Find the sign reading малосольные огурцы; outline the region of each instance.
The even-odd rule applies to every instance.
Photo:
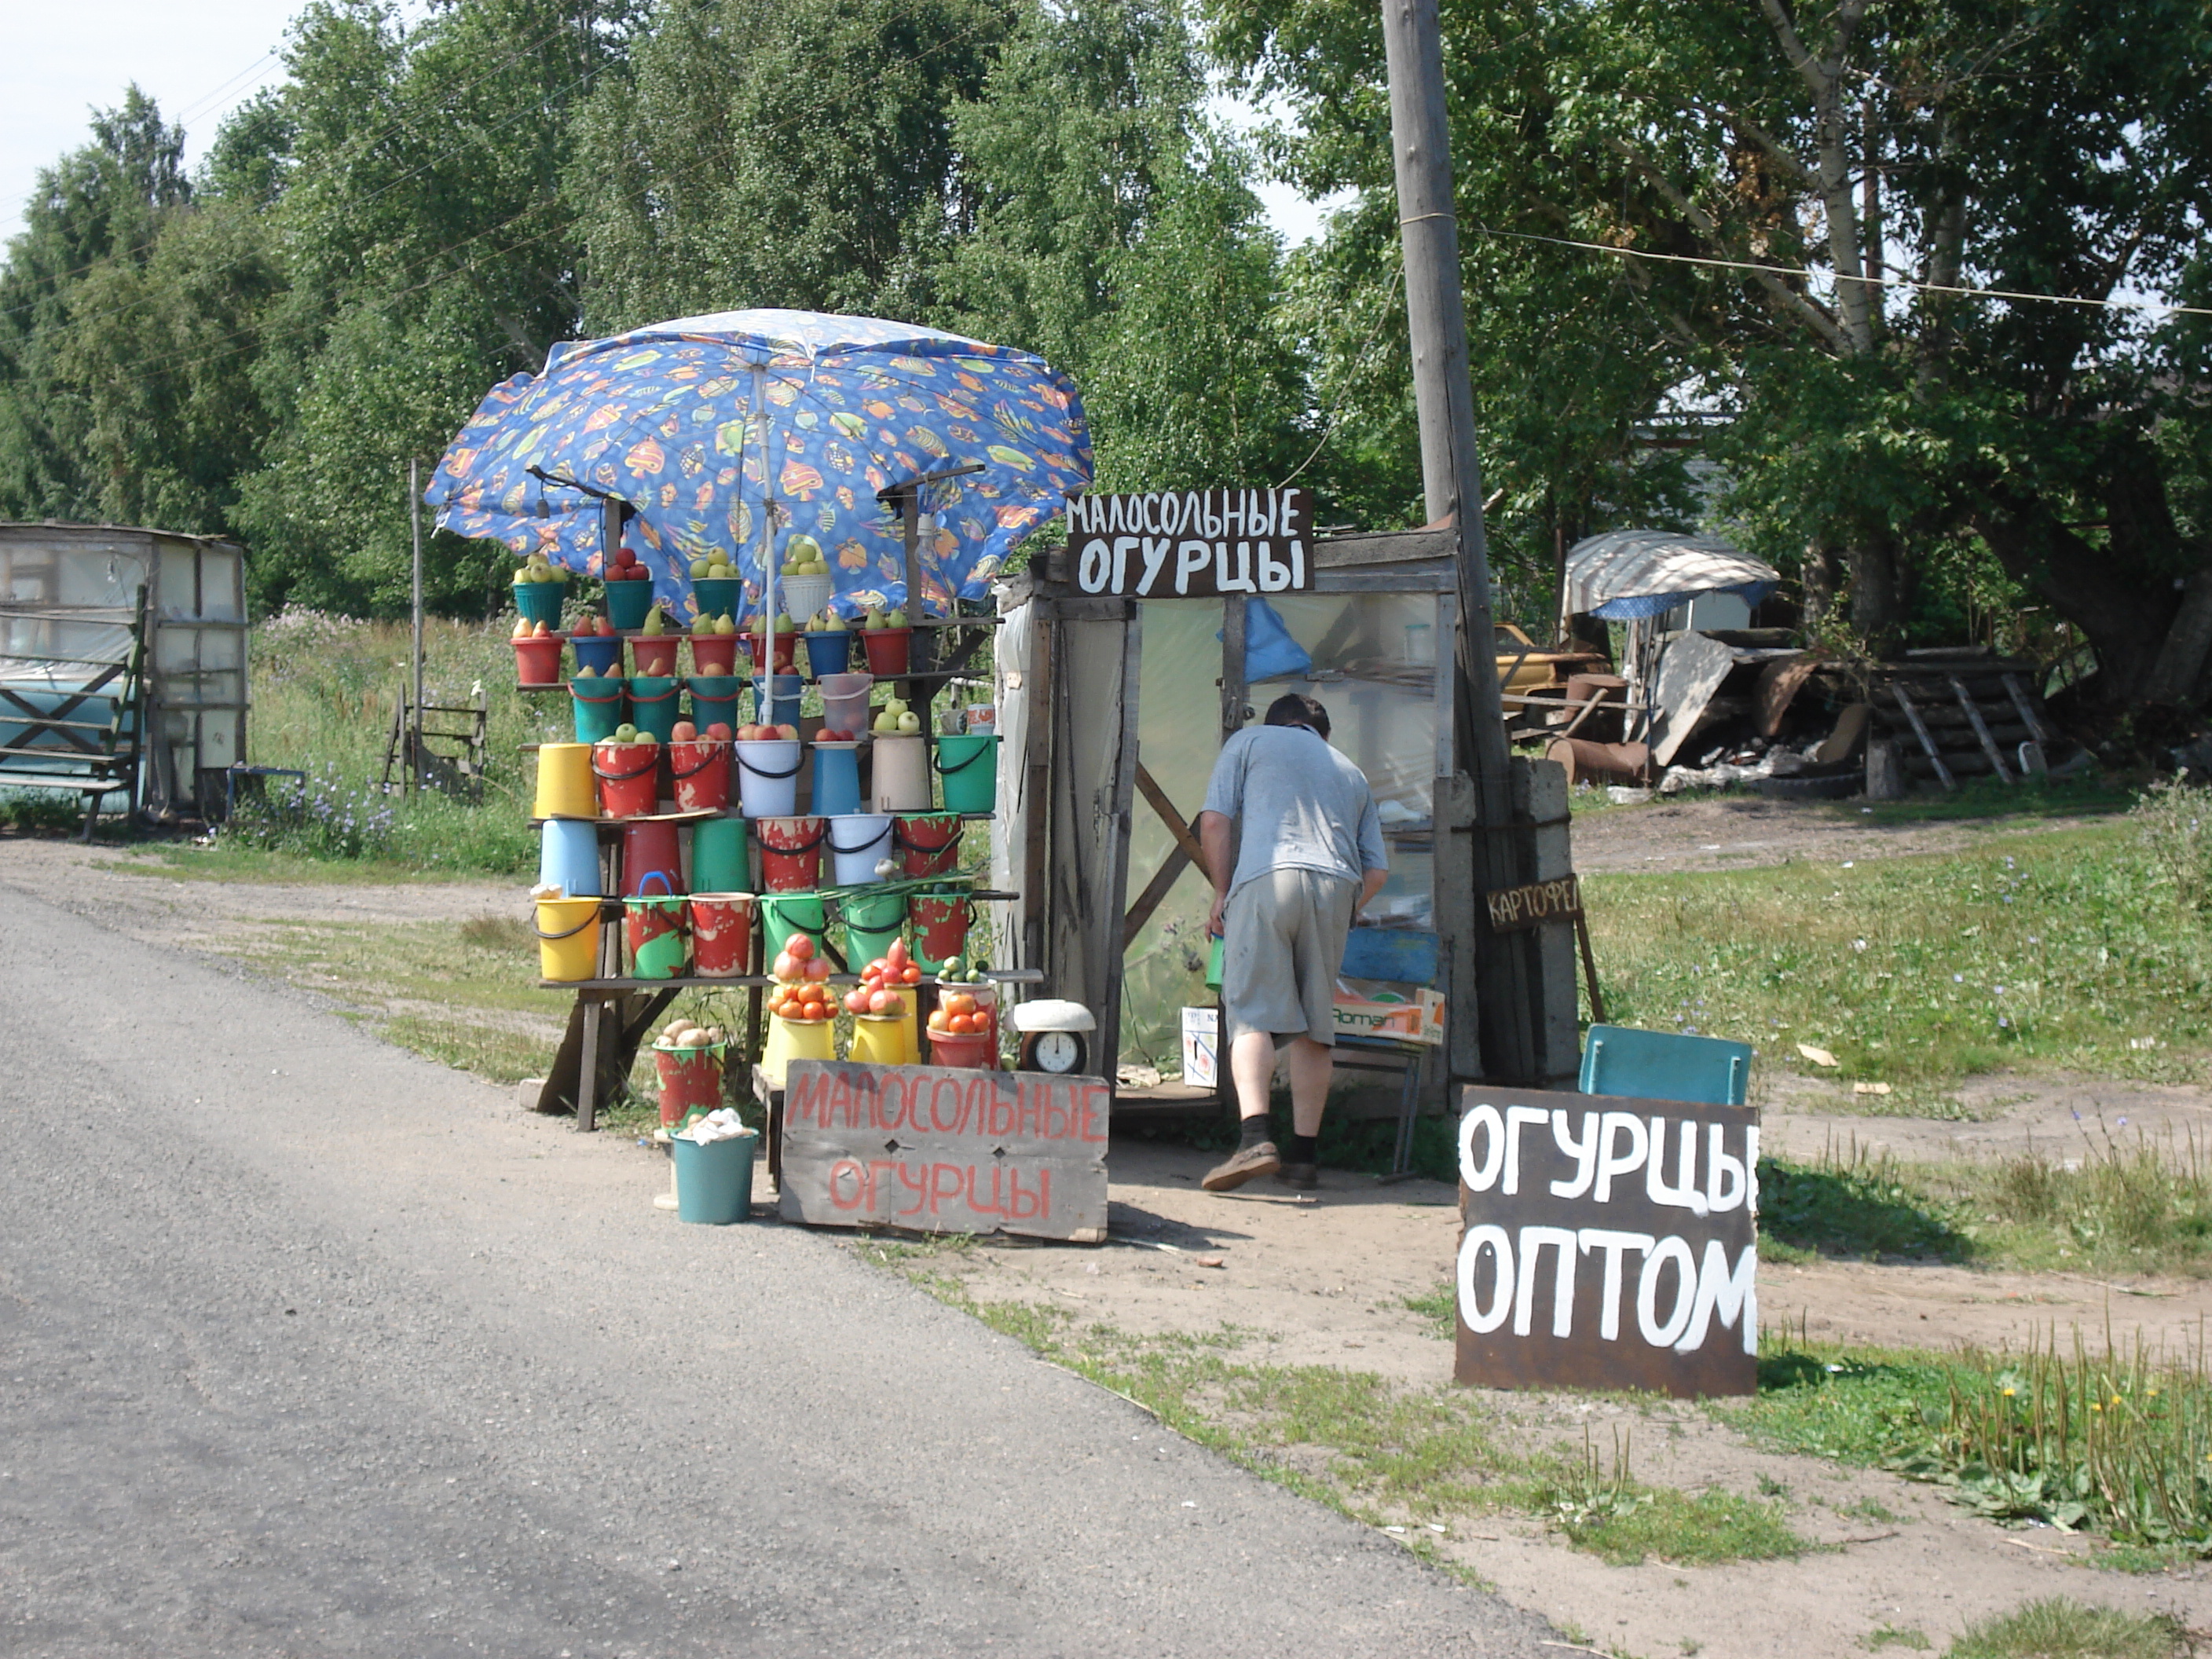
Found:
[[[1069,501],[1069,558],[1076,587],[1082,594],[1159,599],[1304,592],[1312,587],[1310,504],[1307,491],[1292,489],[1221,489],[1075,497]]]
[[[1472,1086],[1462,1091],[1458,1146],[1463,1226],[1455,1276],[1457,1314],[1456,1381],[1492,1387],[1640,1388],[1684,1396],[1751,1393],[1755,1385],[1758,1319],[1755,1295],[1758,1116],[1753,1108]]]

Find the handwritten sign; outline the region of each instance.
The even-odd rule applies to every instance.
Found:
[[[1076,586],[1085,595],[1149,598],[1216,597],[1233,593],[1260,595],[1310,590],[1313,583],[1311,508],[1307,491],[1293,489],[1223,489],[1077,497],[1069,502],[1069,554]]]
[[[1483,894],[1489,930],[1494,933],[1519,931],[1534,927],[1547,921],[1577,920],[1583,915],[1577,878],[1571,874],[1554,879]]]
[[[1641,1388],[1685,1397],[1751,1393],[1755,1386],[1758,1316],[1755,1290],[1758,1123],[1755,1109],[1471,1085],[1463,1091],[1458,1145],[1463,1226],[1456,1269],[1456,1381],[1488,1387]]]
[[[818,1226],[890,1225],[922,1232],[1006,1233],[1091,1243],[1105,1239],[1108,1213],[1106,1155],[1111,1089],[1103,1078],[801,1060],[788,1067],[784,1103],[781,1213],[785,1219]]]

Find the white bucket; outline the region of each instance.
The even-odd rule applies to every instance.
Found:
[[[923,738],[920,734],[878,735],[872,741],[872,803],[877,813],[929,811],[933,802],[928,763]]]
[[[797,780],[802,757],[802,745],[798,740],[740,740],[733,744],[739,775],[739,792],[742,813],[748,818],[791,817],[796,814]]]
[[[882,880],[876,866],[893,855],[892,817],[886,814],[839,815],[830,818],[828,843],[834,862],[833,883],[839,886],[858,886]]]
[[[873,675],[863,672],[848,672],[826,675],[819,681],[826,727],[851,731],[860,737],[867,735],[870,718],[869,700],[874,681]]]

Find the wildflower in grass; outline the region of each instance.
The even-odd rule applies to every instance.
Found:
[[[1853,940],[1853,948],[1855,951],[1863,952],[1868,947],[1868,941],[1863,938]]]

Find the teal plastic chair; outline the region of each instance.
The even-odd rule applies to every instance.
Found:
[[[1749,1066],[1754,1051],[1749,1045],[1728,1040],[1594,1024],[1587,1034],[1578,1081],[1581,1092],[1711,1104],[1741,1105],[1746,1103]]]

